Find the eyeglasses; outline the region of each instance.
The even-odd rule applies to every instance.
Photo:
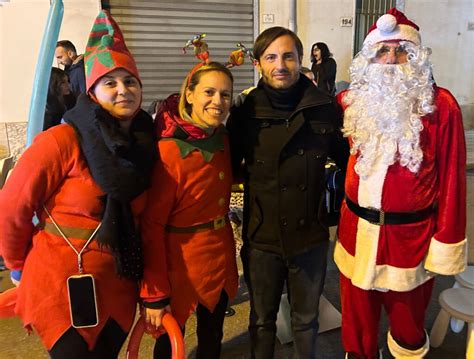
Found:
[[[407,55],[407,51],[405,47],[406,46],[401,45],[395,46],[382,45],[377,51],[375,56],[376,58],[380,58],[389,54],[392,50],[394,51],[394,55],[398,57],[398,56]]]

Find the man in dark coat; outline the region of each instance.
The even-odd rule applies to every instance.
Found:
[[[68,40],[57,41],[55,52],[55,57],[57,60],[58,65],[63,65],[65,70],[68,74],[71,86],[73,92],[76,97],[81,93],[85,93],[86,91],[85,75],[84,66],[84,55],[78,55],[75,46]]]
[[[251,339],[252,358],[273,358],[276,329],[275,324],[283,288],[286,282],[291,309],[295,356],[299,358],[314,358],[316,351],[316,338],[318,330],[318,308],[325,278],[329,235],[324,197],[325,189],[325,165],[328,157],[333,158],[344,169],[348,155],[348,146],[340,132],[342,125],[340,113],[336,110],[333,98],[319,90],[304,76],[300,76],[303,49],[300,39],[290,30],[280,27],[272,27],[260,34],[254,45],[254,55],[262,77],[257,87],[248,94],[241,105],[233,109],[227,124],[230,135],[233,166],[235,175],[242,173],[244,181],[244,216],[243,227],[244,247],[241,252],[244,265],[244,273],[250,295],[251,311],[249,328]]]

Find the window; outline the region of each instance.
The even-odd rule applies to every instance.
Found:
[[[396,6],[397,0],[356,0],[355,32],[354,47],[354,56],[361,50],[364,39],[367,34],[368,30],[377,19],[384,14],[390,9]]]

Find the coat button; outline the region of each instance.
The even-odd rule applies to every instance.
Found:
[[[225,176],[225,174],[222,170],[220,173],[219,171],[219,178],[220,180],[224,180]]]
[[[297,152],[297,154],[301,156],[304,155],[305,152],[304,149],[298,149]]]
[[[300,226],[304,226],[306,222],[305,219],[299,219],[298,223]]]
[[[281,191],[286,191],[287,190],[287,186],[286,185],[282,185],[281,187]]]
[[[280,222],[282,226],[287,226],[288,224],[287,220],[286,218],[282,218],[281,217]]]
[[[306,191],[307,188],[306,185],[302,184],[300,186],[299,184],[299,189],[302,191]]]
[[[222,207],[225,205],[225,200],[224,198],[220,198],[218,202],[219,206]]]

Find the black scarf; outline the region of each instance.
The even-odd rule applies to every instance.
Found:
[[[274,108],[279,110],[291,112],[294,110],[301,99],[302,94],[305,87],[303,82],[300,78],[297,82],[286,89],[275,89],[269,86],[261,80],[261,85]]]
[[[106,194],[103,198],[104,208],[101,227],[97,236],[98,243],[110,249],[116,260],[117,273],[122,277],[139,280],[143,277],[143,260],[140,235],[135,225],[130,202],[149,187],[154,162],[157,156],[152,119],[146,112],[140,110],[132,121],[128,135],[121,132],[118,119],[113,117],[99,105],[91,100],[86,94],[80,94],[75,107],[64,114],[64,120],[75,129],[83,154],[93,178]]]

